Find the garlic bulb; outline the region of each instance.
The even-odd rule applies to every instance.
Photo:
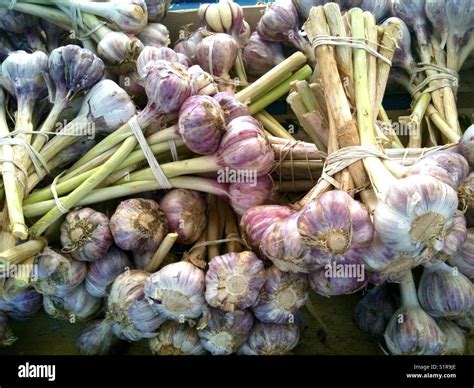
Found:
[[[270,226],[277,222],[285,219],[296,212],[287,206],[275,205],[264,205],[250,208],[244,214],[241,219],[240,225],[244,240],[256,251],[258,251],[265,233]]]
[[[170,0],[145,0],[148,16],[148,22],[158,22],[162,20],[166,15],[171,2]]]
[[[468,315],[474,306],[474,287],[471,281],[456,269],[442,262],[425,268],[419,284],[418,292],[418,296],[420,303],[424,310],[434,317],[442,317],[450,319],[458,318],[462,318]]]
[[[134,198],[121,202],[110,219],[110,229],[116,245],[120,248],[126,250],[135,251],[142,253],[149,251],[155,251],[158,247],[168,231],[168,222],[165,215],[155,201],[146,199]]]
[[[177,53],[181,53],[185,55],[190,59],[192,63],[196,64],[196,58],[197,48],[199,44],[206,35],[204,27],[200,27],[189,36],[185,39],[181,40],[175,45],[174,49]]]
[[[253,324],[253,315],[247,310],[242,311],[226,312],[219,309],[210,308],[199,323],[198,334],[201,340],[202,346],[213,355],[228,355],[236,352],[244,344],[247,339]]]
[[[311,248],[304,244],[301,236],[297,228],[297,221],[300,213],[296,213],[283,220],[276,222],[267,229],[262,236],[260,250],[263,256],[272,261],[275,266],[280,270],[284,272],[296,272],[307,273],[320,267],[317,261],[317,257]]]
[[[254,32],[243,49],[242,58],[244,62],[246,72],[250,75],[258,77],[262,76],[264,74],[283,61],[285,58],[283,54],[281,44],[277,42],[271,42],[263,40],[257,32]]]
[[[160,200],[159,205],[167,217],[170,232],[178,233],[177,242],[185,244],[192,244],[198,240],[207,225],[206,204],[202,197],[198,192],[184,189],[174,189],[170,191]]]
[[[340,263],[359,263],[370,245],[373,235],[373,228],[368,211],[361,203],[355,200],[344,191],[334,190],[325,193],[316,199],[308,203],[300,212],[297,223],[299,232],[304,243],[313,248],[317,262],[323,265],[330,263],[336,260]]]
[[[131,35],[126,34],[122,32],[117,32],[113,31],[108,33],[97,45],[97,52],[99,56],[113,73],[119,75],[128,73],[135,70],[135,64],[140,53],[144,47],[143,43],[137,38]]]
[[[474,308],[473,308],[470,313],[469,315],[464,318],[455,320],[456,324],[466,332],[470,335],[474,330]]]
[[[82,261],[94,261],[103,257],[107,252],[113,241],[109,226],[109,220],[107,216],[90,208],[83,208],[69,212],[65,220],[61,226],[61,243],[65,251],[71,254],[74,259]]]
[[[33,287],[21,288],[16,287],[14,278],[8,278],[3,285],[3,292],[0,296],[0,311],[4,312],[13,319],[22,320],[28,319],[32,317],[41,309],[43,301],[42,295],[38,293]]]
[[[391,353],[395,355],[434,355],[445,354],[447,350],[446,337],[432,317],[425,312],[420,306],[417,297],[415,285],[411,272],[408,272],[400,284],[402,307],[399,308],[392,317],[385,331],[384,336],[386,344]]]
[[[195,83],[196,87],[196,94],[201,95],[215,96],[218,91],[218,87],[211,75],[203,70],[199,65],[193,65],[188,68],[188,71],[191,75]]]
[[[115,247],[111,247],[107,253],[100,259],[90,264],[88,268],[85,283],[87,291],[92,295],[96,297],[104,297],[108,295],[112,284],[119,275],[132,267],[131,263],[126,253]]]
[[[466,352],[467,342],[466,337],[461,328],[451,321],[446,319],[442,319],[437,322],[439,327],[446,337],[447,341],[447,350],[446,354],[451,355],[464,355]]]
[[[152,309],[165,318],[179,321],[182,323],[187,320],[192,320],[198,318],[202,313],[205,304],[204,297],[204,272],[190,263],[182,261],[177,263],[170,264],[164,267],[157,272],[151,274],[145,284],[144,290],[145,296]]]
[[[312,289],[318,294],[329,297],[332,296],[348,294],[356,292],[365,287],[368,281],[368,277],[365,272],[364,264],[348,263],[334,261],[334,262],[309,273],[309,282]]]
[[[386,283],[375,287],[366,293],[360,301],[355,306],[353,310],[353,320],[359,329],[377,338],[381,338],[390,320],[397,309],[397,302],[393,291],[390,286],[391,284]]]
[[[244,18],[243,11],[240,5],[230,0],[221,0],[217,3],[209,4],[202,4],[198,10],[198,16],[201,21],[210,31],[218,33],[227,33],[235,37],[236,37],[242,32]]]
[[[453,255],[448,258],[448,262],[451,266],[459,269],[459,271],[472,280],[474,279],[474,228],[470,228],[472,229],[468,229],[467,238],[464,244]]]
[[[113,353],[114,349],[117,348],[120,343],[120,339],[115,336],[112,328],[112,324],[107,320],[96,320],[87,324],[80,334],[76,341],[76,346],[81,355],[107,355]]]
[[[158,23],[148,23],[146,27],[139,33],[138,32],[137,36],[143,44],[144,46],[163,47],[167,47],[170,43],[169,32],[166,26],[162,24]]]
[[[196,95],[189,98],[184,102],[180,109],[178,122],[179,132],[184,142],[189,149],[197,154],[204,155],[212,154],[218,149],[222,136],[225,131],[225,126],[224,113],[219,104],[216,100],[209,96],[203,95]]]
[[[461,184],[458,189],[458,194],[460,205],[468,211],[473,212],[474,210],[474,172],[471,172]]]
[[[276,194],[273,180],[269,174],[255,177],[253,182],[237,182],[229,185],[228,192],[231,206],[235,213],[242,216],[248,209],[258,206],[271,204],[275,202]]]
[[[159,328],[157,336],[149,340],[149,347],[153,354],[166,356],[173,355],[201,355],[206,354],[206,351],[202,345],[196,329],[184,323],[179,323],[175,321],[167,321]]]
[[[444,150],[431,153],[423,158],[422,161],[432,161],[442,168],[447,172],[453,183],[453,186],[456,190],[459,186],[466,178],[469,173],[469,165],[467,161],[464,157],[457,153],[450,151]]]
[[[252,310],[259,321],[269,323],[277,323],[281,324],[294,322],[294,315],[306,302],[308,298],[308,280],[306,275],[302,274],[294,274],[286,272],[282,272],[273,266],[265,270],[265,283],[256,303],[252,308]]]
[[[249,111],[248,106],[241,102],[236,99],[235,94],[227,92],[219,92],[213,96],[215,100],[217,100],[221,106],[223,110],[226,124],[230,123],[234,119],[241,116],[249,116]]]
[[[62,295],[70,292],[80,284],[85,279],[87,271],[87,267],[85,263],[75,260],[68,254],[59,253],[50,248],[46,247],[36,259],[35,262],[37,269],[36,279],[33,279],[32,284],[37,291],[44,295]]]
[[[474,125],[471,125],[464,133],[460,140],[459,145],[460,153],[465,157],[469,164],[471,168],[474,167]]]
[[[283,324],[261,323],[259,322],[254,325],[246,342],[239,350],[237,354],[246,355],[283,355],[288,354],[295,348],[299,341],[299,327],[295,324]]]
[[[205,297],[208,304],[213,307],[218,307],[226,311],[242,310],[251,306],[256,302],[259,293],[265,281],[263,263],[253,252],[247,251],[237,253],[233,252],[214,257],[209,263],[209,268],[206,274],[206,288]]]
[[[136,70],[126,74],[120,75],[119,79],[119,83],[120,87],[124,89],[130,96],[137,105],[141,106],[145,106],[147,102],[147,98],[145,90],[141,84],[142,80]]]
[[[43,300],[43,307],[46,313],[52,317],[58,319],[72,321],[70,320],[80,321],[89,319],[95,315],[101,306],[101,299],[90,295],[87,291],[84,284],[82,284],[68,292],[60,295],[44,295]]]
[[[17,339],[14,335],[9,326],[8,325],[8,318],[7,314],[2,311],[0,311],[0,348],[12,345]]]
[[[150,276],[147,272],[139,270],[129,270],[118,276],[112,285],[108,299],[108,308],[107,319],[111,321],[113,330],[116,336],[122,339],[133,341],[137,341],[144,338],[151,338],[156,336],[156,330],[166,319],[158,315],[151,307],[145,298],[144,289],[145,283]]]
[[[420,175],[399,179],[385,194],[384,198],[378,202],[374,215],[374,227],[381,241],[396,250],[406,252],[413,252],[426,247],[434,251],[453,250],[453,240],[449,244],[449,248],[445,245],[451,234],[458,235],[458,230],[452,230],[454,217],[457,210],[458,202],[456,191],[432,177]],[[464,239],[458,240],[455,245],[459,246],[465,241],[465,232]]]

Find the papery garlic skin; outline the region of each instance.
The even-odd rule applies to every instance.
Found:
[[[298,344],[300,335],[298,326],[295,324],[286,324],[284,325],[268,323],[255,323],[245,344],[239,349],[238,354],[245,355],[282,355],[289,354]]]
[[[158,22],[162,20],[166,15],[171,2],[170,0],[145,0],[146,6],[147,6],[148,20],[150,22]]]
[[[195,82],[197,90],[196,89],[196,94],[201,95],[215,96],[218,91],[218,87],[213,78],[210,74],[206,72],[198,65],[194,65],[189,67],[188,66],[188,71],[191,75]]]
[[[152,354],[165,356],[174,355],[202,355],[206,354],[206,351],[202,345],[196,329],[184,323],[179,323],[175,321],[166,321],[159,329],[156,337],[149,339],[149,346]]]
[[[21,288],[16,287],[15,280],[14,278],[8,278],[3,286],[3,292],[0,296],[0,310],[6,313],[10,317],[17,320],[24,320],[32,317],[41,309],[43,302],[43,298],[41,294],[36,291],[33,287]]]
[[[136,37],[120,32],[116,32],[115,31],[107,34],[97,45],[97,52],[99,56],[113,73],[118,75],[122,74],[126,74],[134,70],[136,61],[140,53],[144,47],[143,43]]]
[[[89,323],[81,332],[76,341],[76,346],[81,355],[107,355],[112,354],[115,348],[117,348],[120,343],[120,339],[116,337],[113,331],[111,322],[107,320],[97,320]]]
[[[206,36],[204,27],[200,27],[190,35],[190,36],[183,40],[181,40],[175,45],[174,49],[177,53],[181,53],[185,55],[190,59],[193,64],[196,64],[196,59],[197,47],[202,40]]]
[[[128,270],[132,267],[131,263],[126,253],[115,247],[111,247],[107,253],[100,259],[90,264],[88,268],[85,283],[87,291],[92,295],[98,297],[106,297],[109,293],[111,285],[119,275]]]
[[[226,311],[242,310],[251,306],[255,303],[259,293],[265,281],[263,263],[253,252],[247,251],[237,253],[233,252],[214,257],[209,263],[209,268],[205,278],[206,284],[205,298],[208,304],[213,307],[218,307]]]
[[[451,321],[444,319],[442,319],[437,322],[439,327],[446,337],[447,341],[447,355],[462,355],[466,354],[467,346],[467,341],[466,337],[461,328]]]
[[[69,212],[61,226],[61,230],[60,237],[63,248],[66,252],[70,253],[73,258],[77,260],[91,262],[102,258],[107,252],[113,241],[109,226],[109,219],[105,214],[98,212],[91,208],[83,208]]]
[[[158,23],[148,23],[146,27],[139,33],[138,32],[137,36],[143,44],[144,46],[163,47],[167,47],[170,43],[169,32],[166,26],[162,24]]]
[[[316,199],[308,203],[300,212],[298,219],[298,230],[302,237],[303,242],[314,249],[317,260],[322,266],[336,260],[341,263],[359,263],[370,245],[374,231],[367,209],[359,202],[350,197],[345,191],[334,190],[325,193]]]
[[[469,173],[469,165],[467,161],[464,157],[459,154],[452,151],[448,151],[444,150],[431,153],[423,158],[422,161],[430,160],[434,162],[446,171],[452,180],[455,189],[457,189],[459,186],[466,178]]]
[[[309,282],[312,289],[319,294],[327,297],[339,295],[350,294],[358,291],[366,286],[368,281],[368,277],[365,272],[365,268],[363,264],[339,262],[335,261],[309,273]]]
[[[474,212],[474,172],[471,172],[461,184],[458,189],[458,195],[460,204],[460,208],[465,209],[469,212]]]
[[[471,125],[464,133],[460,140],[459,145],[460,153],[465,157],[469,164],[471,168],[474,168],[474,125]]]
[[[263,256],[271,261],[278,269],[284,272],[307,273],[320,267],[315,254],[312,249],[303,242],[300,234],[297,228],[298,213],[296,213],[283,220],[276,222],[267,229],[262,236],[260,251]]]
[[[230,184],[228,190],[230,203],[236,214],[241,215],[245,214],[245,212],[251,208],[258,206],[271,204],[275,202],[276,193],[273,180],[269,174],[248,179],[249,182],[238,182]]]
[[[243,11],[240,5],[230,0],[221,0],[217,3],[209,4],[202,4],[198,10],[198,16],[201,21],[210,31],[218,33],[227,33],[235,37],[236,37],[242,32],[244,19]]]
[[[198,240],[207,225],[206,205],[204,200],[198,192],[184,189],[173,189],[163,196],[159,203],[160,207],[166,215],[169,225],[169,230],[178,234],[177,242],[185,244],[192,244]]]
[[[32,279],[32,284],[37,291],[44,295],[55,295],[59,296],[70,292],[80,285],[85,278],[87,271],[87,267],[85,263],[73,259],[70,255],[57,252],[47,246],[35,260],[35,265],[37,266],[35,279]]]
[[[241,102],[236,99],[235,94],[228,92],[219,92],[212,97],[219,102],[224,113],[226,124],[230,123],[235,118],[243,116],[250,116],[248,106]]]
[[[308,291],[309,288],[307,276],[303,274],[294,274],[286,272],[282,272],[273,266],[265,270],[265,283],[260,293],[257,301],[252,310],[259,321],[269,323],[277,323],[281,324],[294,322],[294,315],[306,302],[309,296]]]
[[[148,18],[147,7],[145,0],[129,0],[125,1],[121,0],[108,0],[112,9],[108,14],[111,21],[115,23],[119,30],[132,34],[138,33],[146,26]]]
[[[354,306],[353,313],[353,319],[358,328],[376,338],[382,338],[386,328],[390,320],[397,309],[397,302],[393,291],[388,283],[386,283],[375,287],[366,293],[358,303]]]
[[[7,314],[2,311],[0,311],[0,348],[12,345],[17,339],[14,335],[9,326],[8,325],[8,318]]]
[[[46,313],[53,318],[58,319],[72,321],[82,321],[92,318],[98,311],[101,305],[101,299],[90,295],[87,291],[83,283],[67,293],[59,295],[44,295],[43,300],[43,307]]]
[[[247,310],[242,311],[226,312],[219,309],[210,308],[207,314],[200,320],[199,325],[198,334],[201,340],[202,346],[213,355],[228,355],[236,352],[244,344],[247,339],[254,322],[252,314]]]
[[[450,319],[461,318],[469,315],[470,311],[474,306],[474,286],[471,281],[456,269],[442,262],[425,268],[418,287],[418,297],[421,305],[426,312],[435,317],[442,317]]]
[[[458,202],[456,191],[432,177],[419,175],[400,179],[385,193],[383,200],[379,201],[374,214],[374,227],[381,241],[396,250],[406,252],[413,252],[426,247],[434,251],[443,251],[445,247],[445,236],[450,234],[454,216],[457,210]],[[458,246],[462,244],[463,241],[459,241]],[[452,249],[452,241],[449,248]]]
[[[184,102],[180,109],[178,123],[179,129],[179,133],[187,147],[192,151],[201,155],[206,155],[214,153],[218,148],[223,134],[226,130],[225,126],[224,113],[216,100],[209,96],[201,95],[196,95],[189,98]]]
[[[262,242],[263,237],[267,229],[277,222],[285,219],[296,212],[287,206],[275,205],[264,205],[250,208],[242,216],[240,224],[244,240],[256,251],[258,251]]]
[[[445,354],[447,350],[446,337],[434,320],[424,311],[419,307],[409,306],[400,308],[393,316],[388,325],[385,331],[384,336],[386,344],[391,353],[395,355],[438,355]]]
[[[168,231],[168,222],[165,215],[156,202],[152,200],[134,198],[121,202],[110,219],[110,229],[116,245],[122,249],[142,253],[156,250]]]
[[[264,74],[283,61],[285,58],[283,54],[281,44],[277,42],[264,41],[257,32],[253,32],[244,48],[242,54],[242,58],[244,62],[246,71],[250,75],[259,77]]]
[[[107,319],[111,320],[113,329],[115,335],[122,339],[130,341],[137,341],[144,338],[152,338],[157,335],[156,330],[166,319],[160,316],[153,310],[148,302],[145,298],[144,289],[145,284],[150,275],[149,273],[139,270],[129,270],[118,276],[112,285],[108,299],[108,306]]]
[[[177,263],[169,264],[151,275],[146,282],[144,289],[145,296],[151,308],[163,317],[167,319],[171,319],[182,322],[198,318],[202,313],[205,306],[204,295],[204,274],[202,270],[196,267],[192,263],[182,261]]]
[[[474,228],[470,228],[467,232],[467,238],[464,244],[453,255],[448,258],[448,262],[452,267],[456,267],[459,271],[472,280],[474,280]]]

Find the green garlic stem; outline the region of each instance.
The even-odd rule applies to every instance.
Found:
[[[400,286],[401,298],[403,307],[420,307],[418,299],[417,294],[416,288],[412,273],[413,272],[409,271],[400,282]]]

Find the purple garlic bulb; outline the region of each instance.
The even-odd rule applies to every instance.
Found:
[[[459,144],[459,148],[461,153],[465,158],[468,162],[471,168],[474,168],[474,125],[471,125],[464,133],[460,140]]]
[[[263,234],[260,249],[263,256],[268,259],[280,270],[284,272],[305,273],[318,269],[320,266],[317,261],[317,257],[311,248],[304,243],[300,234],[297,228],[297,221],[300,213],[296,213],[283,220],[276,222],[269,227]]]
[[[247,251],[237,253],[233,252],[214,257],[209,263],[209,269],[205,276],[206,288],[205,297],[208,304],[213,307],[218,307],[226,311],[242,310],[251,306],[255,303],[262,287],[265,281],[263,263],[253,252]]]
[[[131,35],[128,35],[122,32],[111,31],[97,44],[97,52],[99,56],[113,73],[119,75],[128,73],[135,70],[135,63],[144,46],[142,42],[137,38]]]
[[[391,4],[391,0],[362,0],[360,6],[361,10],[367,11],[374,15],[376,21],[378,21],[385,17],[390,10]],[[355,7],[358,5],[352,5],[350,7]]]
[[[461,328],[455,323],[449,320],[445,319],[441,319],[437,322],[439,327],[444,334],[446,338],[447,342],[447,355],[462,355],[466,354],[467,343],[466,336]]]
[[[203,70],[199,65],[195,65],[188,67],[188,71],[191,75],[196,85],[197,90],[195,94],[201,95],[215,96],[217,92],[218,94],[218,89],[217,85],[211,75]]]
[[[313,248],[318,262],[323,265],[336,260],[341,263],[360,263],[371,242],[374,233],[368,210],[361,203],[355,200],[344,191],[334,190],[325,193],[313,201],[309,202],[300,212],[298,219],[298,229],[304,243]]]
[[[309,282],[312,289],[319,294],[327,297],[354,293],[360,290],[366,286],[368,281],[368,277],[363,264],[353,263],[346,263],[344,260],[340,261],[336,260],[331,263],[324,266],[309,273]]]
[[[218,101],[222,108],[224,112],[225,120],[226,124],[230,123],[234,119],[238,117],[245,116],[249,116],[250,114],[247,106],[236,99],[235,94],[227,92],[220,92],[214,95],[214,99]]]
[[[206,354],[206,351],[202,345],[196,329],[184,323],[179,323],[175,321],[167,321],[159,328],[157,336],[149,340],[149,346],[152,353],[156,355],[168,356],[173,355],[202,355]]]
[[[463,245],[453,255],[448,258],[448,262],[451,266],[456,268],[462,273],[470,279],[474,281],[474,229],[472,228],[467,230],[467,238]]]
[[[226,312],[219,309],[210,308],[207,314],[200,320],[199,325],[198,334],[201,340],[202,346],[213,355],[228,355],[237,352],[240,347],[244,344],[248,337],[254,321],[252,314],[247,310],[242,311]]]
[[[170,43],[169,32],[166,26],[162,24],[158,23],[149,23],[141,32],[137,34],[137,36],[143,44],[145,46],[151,46],[159,48],[160,47],[167,47]]]
[[[44,295],[43,300],[43,307],[46,313],[53,318],[57,319],[70,321],[70,322],[87,320],[93,317],[98,311],[101,305],[101,299],[93,296],[88,293],[84,284],[82,284],[68,292],[60,295]]]
[[[17,339],[14,335],[9,326],[8,325],[8,317],[6,313],[2,311],[0,311],[0,348],[12,345]]]
[[[181,53],[176,53],[178,61],[178,62],[186,68],[188,68],[192,66],[193,65],[190,59],[185,55]]]
[[[435,251],[453,250],[453,242],[451,237],[461,236],[455,245],[461,246],[467,235],[459,232],[460,223],[454,223],[458,205],[457,193],[449,186],[429,176],[420,175],[418,176],[411,176],[398,180],[385,194],[384,198],[378,202],[374,215],[374,227],[382,243],[389,245],[392,249],[404,252],[413,252],[426,248]],[[449,249],[447,244],[449,238]]]
[[[474,286],[470,280],[455,268],[451,267],[443,262],[425,268],[419,284],[418,293],[418,297],[421,305],[426,312],[435,317],[442,317],[450,319],[462,318],[469,315],[470,311],[474,306]]]
[[[6,313],[11,318],[19,320],[24,320],[33,317],[41,308],[43,301],[42,295],[38,293],[33,287],[21,288],[15,286],[15,278],[8,278],[3,286],[3,292],[0,298],[0,310]]]
[[[278,0],[269,7],[261,18],[257,25],[256,30],[261,37],[265,40],[273,42],[287,42],[292,43],[295,47],[304,52],[310,53],[312,50],[310,44],[300,33],[298,25],[298,14],[291,0]]]
[[[158,22],[162,20],[166,15],[171,2],[170,0],[145,0],[148,17],[148,22]]]
[[[185,39],[180,41],[175,45],[174,50],[179,53],[186,55],[195,65],[196,61],[197,47],[204,37],[206,36],[204,32],[204,28],[199,28],[188,37]]]
[[[57,252],[51,248],[45,247],[41,253],[36,259],[35,264],[37,269],[35,279],[32,279],[32,284],[37,291],[44,295],[63,295],[70,292],[83,282],[86,276],[87,268],[86,264],[80,261],[74,260],[71,255]]]
[[[203,155],[212,154],[218,149],[222,135],[225,131],[225,126],[224,113],[217,101],[211,97],[203,95],[197,95],[189,97],[183,104],[179,112],[178,127],[179,125],[179,133],[187,147],[192,151],[198,154]]]
[[[65,220],[61,226],[61,232],[60,237],[62,246],[64,251],[70,253],[73,258],[77,260],[92,262],[104,257],[113,242],[112,235],[109,226],[109,219],[105,214],[98,212],[91,208],[84,208],[69,212]]]
[[[132,265],[126,253],[117,248],[112,246],[104,256],[98,260],[90,264],[87,271],[85,282],[86,290],[92,295],[99,298],[109,296],[110,288],[117,277],[125,271],[129,270],[132,266]]]
[[[156,334],[156,330],[166,320],[155,312],[145,298],[144,289],[145,284],[150,275],[147,272],[139,270],[131,270],[125,272],[117,277],[112,286],[108,299],[108,310],[107,317],[112,323],[112,327],[115,335],[122,339],[130,341],[137,341],[144,338],[153,338]]]
[[[438,152],[431,153],[423,158],[422,161],[428,160],[432,161],[445,170],[451,179],[453,183],[451,186],[456,190],[466,178],[469,173],[469,167],[468,163],[465,158],[461,155],[457,153],[450,151],[436,151]]]
[[[65,98],[68,93],[74,95],[80,92],[89,90],[94,85],[103,78],[105,68],[102,60],[89,50],[75,45],[68,45],[57,48],[50,53],[49,60],[49,75],[55,86],[55,99],[61,98]]]
[[[407,72],[411,72],[416,67],[416,63],[412,55],[411,43],[411,37],[409,28],[403,20],[397,17],[390,17],[383,22],[382,26],[387,27],[390,23],[394,22],[398,23],[400,27],[400,33],[397,42],[397,47],[395,48],[394,55],[392,60],[393,66],[399,67],[403,69]]]
[[[242,58],[244,62],[247,74],[258,77],[262,76],[285,59],[282,50],[281,44],[277,42],[271,42],[263,40],[257,32],[254,32],[245,46],[244,46]]]
[[[355,306],[353,310],[353,319],[358,328],[376,338],[382,338],[386,328],[390,320],[397,309],[398,305],[396,298],[389,282],[375,287],[366,293],[360,301]]]
[[[106,3],[98,2],[93,2],[93,10],[97,12],[96,14],[100,16],[105,17],[113,23],[115,24],[116,29],[123,31],[129,34],[134,34],[138,33],[146,26],[148,18],[147,7],[145,0],[110,0]]]
[[[198,240],[207,225],[206,204],[202,197],[198,192],[184,189],[174,189],[170,191],[160,200],[159,205],[167,217],[170,232],[178,233],[177,242],[185,244],[192,244]]]
[[[87,324],[80,334],[76,341],[76,346],[81,355],[108,355],[114,353],[114,351],[120,344],[120,338],[116,337],[113,331],[111,322],[107,320],[96,320]]]
[[[206,37],[201,41],[197,47],[196,54],[196,61],[204,70],[211,74],[219,85],[219,89],[222,91],[233,91],[233,83],[229,75],[229,73],[235,63],[239,49],[238,44],[232,36],[222,33],[218,33]]]
[[[306,302],[308,298],[308,279],[306,275],[302,274],[295,274],[287,272],[282,272],[274,266],[265,270],[265,283],[256,303],[252,308],[257,319],[262,322],[283,324],[295,322],[294,315]]]
[[[265,136],[258,122],[250,116],[242,116],[234,119],[227,125],[227,130],[223,136],[217,152],[218,163],[223,166],[234,170],[246,172],[257,177],[268,174],[272,170],[274,163],[274,159],[273,150],[268,140]]]
[[[458,189],[458,195],[461,208],[465,208],[468,211],[474,211],[474,172],[471,172],[461,184]]]
[[[238,215],[242,215],[249,209],[256,206],[273,204],[275,200],[274,182],[270,175],[265,175],[261,176],[255,177],[248,182],[238,182],[229,185],[229,193],[230,203],[233,209]]]
[[[155,251],[168,232],[168,222],[165,215],[156,202],[148,199],[133,198],[121,202],[112,216],[110,220],[110,229],[116,245],[123,250],[135,251],[142,253],[149,251]]]
[[[202,313],[205,306],[204,295],[204,272],[189,262],[181,261],[181,262],[170,264],[164,267],[157,272],[151,274],[145,285],[144,291],[146,298],[152,309],[165,319],[172,319],[181,322],[198,318]]]
[[[263,237],[268,228],[275,223],[286,219],[296,212],[287,206],[275,205],[264,205],[250,208],[243,215],[241,219],[240,225],[244,239],[254,250],[258,250],[261,245]]]
[[[246,355],[283,355],[288,354],[295,348],[299,341],[300,335],[298,326],[295,324],[284,324],[262,323],[259,322],[254,325],[246,342],[239,350],[237,354]]]

